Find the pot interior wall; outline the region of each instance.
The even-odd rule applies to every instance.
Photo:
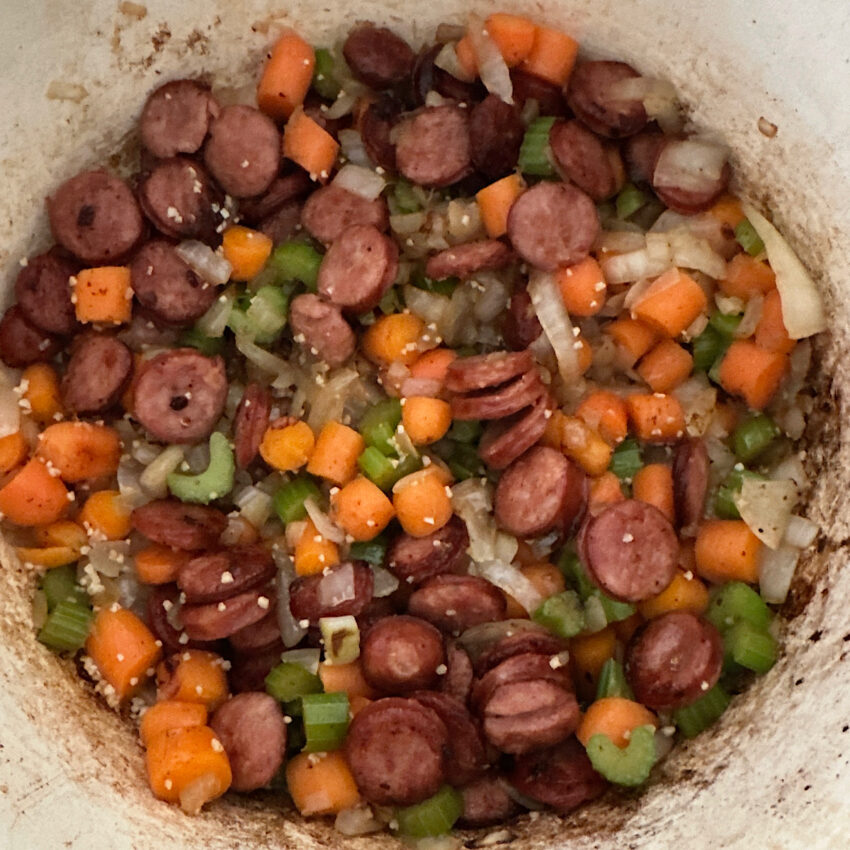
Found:
[[[575,0],[567,2],[472,4],[483,12],[513,6],[579,36],[587,52],[627,58],[644,71],[672,78],[691,111],[692,121],[729,143],[746,191],[771,212],[824,286],[832,314],[832,331],[818,347],[817,380],[823,394],[808,433],[808,464],[813,480],[810,514],[825,528],[816,552],[807,560],[786,609],[785,655],[773,670],[729,710],[715,730],[682,747],[658,769],[655,784],[640,797],[615,794],[569,818],[524,818],[511,828],[516,848],[553,847],[712,847],[746,847],[757,837],[763,847],[835,847],[850,823],[847,806],[850,692],[843,684],[850,645],[850,578],[845,567],[849,531],[850,453],[840,426],[849,377],[846,353],[850,320],[850,256],[844,235],[850,228],[850,97],[831,71],[847,69],[850,15],[840,4],[751,2],[744,8],[734,2]],[[164,79],[205,74],[218,84],[238,85],[253,79],[276,25],[291,22],[316,43],[328,42],[358,19],[382,20],[418,43],[439,21],[460,20],[459,4],[439,0],[423,5],[357,0],[332,9],[298,0],[283,8],[268,0],[131,3],[5,0],[0,38],[0,159],[5,185],[0,204],[3,299],[8,302],[19,259],[48,244],[43,198],[58,182],[85,166],[106,160],[118,168],[134,152],[133,125],[146,93]],[[276,798],[221,801],[194,821],[151,798],[144,778],[142,753],[129,726],[97,702],[71,669],[33,640],[29,599],[34,580],[3,550],[0,577],[0,846],[12,848],[233,848],[390,847],[390,838],[342,840],[323,822],[302,823]],[[52,80],[78,84],[79,102],[50,99],[45,95]],[[760,115],[777,124],[779,132],[770,140],[756,129]]]

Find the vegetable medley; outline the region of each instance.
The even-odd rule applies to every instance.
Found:
[[[47,201],[54,247],[21,263],[13,304],[0,321],[0,356],[7,366],[0,418],[0,510],[19,557],[38,577],[33,612],[41,643],[73,656],[109,704],[138,720],[152,794],[193,813],[229,790],[284,790],[303,816],[331,815],[348,836],[388,829],[413,840],[502,822],[532,808],[567,813],[613,786],[640,786],[678,738],[692,738],[716,721],[749,680],[775,664],[779,635],[773,607],[784,602],[800,553],[813,543],[818,527],[795,511],[808,483],[796,446],[813,400],[807,385],[812,336],[825,328],[824,311],[811,278],[774,226],[731,189],[728,150],[716,141],[687,132],[672,86],[619,62],[584,59],[571,36],[515,15],[495,14],[460,27],[445,25],[418,52],[387,28],[360,23],[334,47],[317,49],[289,30],[271,48],[256,92],[217,92],[195,80],[171,80],[150,93],[141,113],[139,170],[126,180],[100,169],[64,181]]]

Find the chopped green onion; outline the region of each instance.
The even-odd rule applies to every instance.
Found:
[[[78,584],[76,576],[76,567],[70,564],[48,570],[42,578],[40,586],[45,595],[48,611],[52,612],[59,603],[66,600],[75,600],[82,603],[87,602],[89,597],[84,589]]]
[[[749,220],[744,217],[735,228],[735,237],[737,241],[746,252],[751,256],[757,256],[765,251],[765,245],[761,238]]]
[[[586,749],[594,769],[611,782],[617,784],[630,787],[640,786],[647,779],[656,760],[655,733],[654,727],[647,725],[632,729],[628,744],[625,748],[620,748],[605,734],[594,734],[587,743]]]
[[[209,464],[203,472],[195,475],[176,472],[169,473],[166,480],[168,488],[172,495],[184,502],[207,504],[228,494],[233,489],[235,469],[234,453],[228,438],[222,432],[213,432],[209,439]]]
[[[39,632],[38,639],[43,644],[56,651],[75,651],[80,649],[84,644],[88,636],[94,615],[91,607],[80,599],[72,598],[62,600],[57,603]]]
[[[349,722],[349,704],[347,692],[335,692],[333,693],[316,693],[305,695],[302,699],[303,720],[306,737],[305,752],[326,752],[339,749],[345,739]]]
[[[335,76],[335,70],[336,62],[331,51],[325,48],[317,48],[315,52],[315,61],[312,88],[323,98],[329,100],[335,100],[341,91],[341,86]]]
[[[368,446],[357,459],[358,466],[367,478],[383,490],[387,491],[392,487],[396,480],[396,467],[393,461],[374,446]]]
[[[253,295],[245,316],[260,333],[263,339],[269,339],[273,341],[280,334],[287,322],[290,294],[282,288],[277,286],[263,286]]]
[[[360,632],[356,619],[350,615],[333,617],[323,617],[319,619],[319,626],[323,641],[326,661],[330,664],[347,664],[356,660],[360,654]]]
[[[551,129],[556,120],[556,117],[538,117],[526,129],[520,150],[518,166],[521,173],[545,177],[555,175],[555,170],[551,160],[549,142],[549,137]]]
[[[732,437],[733,450],[736,456],[745,463],[752,461],[765,451],[780,434],[780,429],[772,419],[763,413],[759,413],[749,417],[736,427]]]
[[[583,630],[585,626],[585,613],[579,597],[575,591],[569,590],[548,597],[533,613],[532,620],[544,626],[555,634],[566,639],[573,637]]]
[[[694,370],[698,372],[708,372],[712,367],[725,352],[730,342],[712,326],[708,325],[692,342],[692,351],[694,362]]]
[[[633,184],[628,182],[619,193],[616,199],[616,206],[617,218],[621,220],[625,220],[644,206],[647,201],[647,197],[645,193]]]
[[[760,629],[741,619],[724,633],[724,642],[726,656],[740,666],[757,673],[765,673],[775,664],[777,653],[777,645],[775,639],[765,630]]]
[[[385,455],[390,456],[394,455],[396,451],[393,441],[396,429],[401,421],[401,404],[398,398],[388,398],[371,406],[362,416],[359,426],[359,431],[367,446],[373,446]]]
[[[351,544],[349,551],[349,558],[352,560],[357,560],[366,562],[372,565],[382,565],[384,561],[388,544],[386,537],[380,534],[379,536],[369,541],[357,541]]]
[[[392,186],[392,199],[395,209],[398,214],[408,214],[416,212],[421,209],[421,203],[411,183],[402,178],[398,178]]]
[[[220,354],[224,347],[224,341],[222,337],[211,337],[206,335],[197,327],[183,329],[178,339],[178,344],[182,347],[193,347],[206,356],[211,357]]]
[[[299,476],[281,486],[274,495],[273,500],[274,507],[281,521],[285,524],[302,520],[307,516],[304,503],[309,497],[318,502],[321,497],[321,492],[313,480],[306,476]]]
[[[610,657],[601,668],[597,689],[596,698],[601,699],[609,697],[620,697],[628,699],[634,699],[634,694],[626,679],[623,664]]]
[[[463,813],[464,807],[462,794],[448,785],[443,785],[435,795],[419,803],[396,810],[395,816],[400,834],[414,838],[424,838],[443,835],[451,831],[453,826]]]
[[[266,692],[280,702],[289,702],[311,694],[321,693],[323,689],[321,680],[318,676],[310,672],[302,665],[294,662],[283,662],[272,668],[265,679],[265,686]]]
[[[773,613],[758,593],[743,582],[733,581],[711,591],[709,604],[705,614],[706,619],[714,625],[722,634],[739,622],[745,622],[757,629],[763,631],[767,629],[773,618]]]
[[[612,454],[608,469],[622,480],[633,478],[643,465],[642,451],[637,441],[633,438],[627,438],[617,446]]]
[[[477,442],[483,432],[483,428],[480,422],[475,420],[456,420],[452,424],[446,436],[450,439],[462,443],[473,443]]]
[[[673,719],[680,732],[687,738],[692,738],[716,722],[729,705],[731,698],[720,684],[716,685],[693,704],[677,710],[673,713]]]
[[[295,241],[290,241],[280,245],[274,249],[268,261],[268,265],[272,268],[285,280],[299,280],[304,284],[308,291],[316,292],[318,273],[323,257],[315,248],[305,242]]]
[[[736,330],[742,319],[742,314],[728,314],[718,311],[714,311],[709,319],[709,326],[714,328],[722,337],[729,339],[733,337]]]
[[[742,485],[744,479],[764,480],[763,476],[745,469],[740,470],[733,467],[722,484],[718,489],[714,503],[714,511],[717,516],[724,519],[740,519],[740,514],[734,500],[735,496],[740,493]]]

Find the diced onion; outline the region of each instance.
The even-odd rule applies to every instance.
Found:
[[[643,249],[646,244],[645,235],[641,232],[629,230],[602,230],[593,246],[593,251],[603,255],[608,252],[613,252],[618,254]]]
[[[434,60],[434,65],[457,79],[467,82],[472,82],[474,77],[469,75],[460,63],[456,52],[455,43],[448,41],[442,48],[436,56]]]
[[[222,336],[227,325],[228,320],[236,298],[236,290],[231,286],[224,292],[220,294],[207,311],[196,323],[196,327],[203,335],[213,338],[217,338]]]
[[[368,200],[375,200],[382,192],[386,184],[385,179],[370,168],[359,165],[348,163],[341,168],[332,181],[333,185],[346,190]]]
[[[468,242],[483,234],[483,227],[478,204],[475,200],[467,201],[453,198],[448,204],[446,210],[446,222],[449,236],[458,242]]]
[[[417,232],[422,229],[426,222],[427,214],[423,211],[409,213],[392,215],[390,217],[390,226],[394,233],[404,236],[409,235]]]
[[[764,299],[762,295],[756,294],[750,298],[747,304],[741,320],[734,332],[733,336],[738,339],[746,338],[753,335],[761,318],[763,310]]]
[[[470,541],[467,551],[473,562],[484,562],[496,560],[512,560],[518,547],[517,539],[498,531],[492,516],[492,497],[490,485],[477,478],[471,478],[452,486],[452,508],[466,523]],[[503,540],[502,536],[509,539]]]
[[[177,244],[176,252],[195,272],[209,284],[220,285],[228,282],[232,272],[232,267],[229,261],[202,242],[195,240],[187,240]]]
[[[353,109],[357,102],[358,94],[355,92],[347,90],[341,90],[335,101],[324,113],[327,118],[334,120],[341,118],[350,113]]]
[[[764,601],[770,604],[782,604],[787,597],[799,557],[800,551],[794,547],[783,545],[776,549],[763,548],[759,568],[759,590]]]
[[[544,333],[553,347],[558,364],[559,372],[564,383],[569,386],[579,379],[581,375],[577,351],[575,347],[576,337],[572,323],[563,302],[559,287],[552,273],[533,271],[528,287],[528,292]]]
[[[681,118],[676,89],[670,81],[658,78],[641,76],[627,78],[617,82],[609,89],[609,95],[616,98],[641,100],[649,118],[658,122],[659,126],[667,133],[677,132],[681,127]]]
[[[388,570],[378,565],[374,565],[371,567],[373,574],[373,596],[376,598],[383,598],[389,596],[397,590],[399,586],[399,579],[392,573]]]
[[[601,601],[596,595],[591,595],[585,602],[585,608],[586,628],[591,634],[600,631],[606,627],[608,623],[605,611]]]
[[[776,480],[787,479],[793,480],[800,492],[804,491],[808,486],[809,480],[804,468],[803,463],[798,454],[795,453],[789,456],[779,463],[772,471],[769,477]]]
[[[110,578],[115,578],[121,573],[128,561],[129,555],[129,542],[125,540],[112,541],[100,540],[91,540],[89,546],[88,561],[100,575]]]
[[[483,272],[477,276],[477,282],[483,289],[476,298],[473,309],[476,320],[481,323],[490,323],[505,310],[505,306],[510,296],[510,288],[504,280],[495,274]]]
[[[815,540],[819,532],[819,526],[808,518],[796,515],[792,515],[789,519],[784,538],[784,543],[795,548],[804,549],[808,548]]]
[[[324,575],[319,583],[317,595],[319,604],[322,608],[332,608],[345,602],[356,598],[354,568],[351,563],[346,563],[338,568],[331,571]]]
[[[673,392],[683,409],[687,432],[691,436],[702,436],[710,425],[716,408],[717,390],[710,385],[704,374],[694,376],[677,387]]]
[[[331,521],[329,517],[322,511],[312,498],[307,498],[304,502],[304,506],[307,513],[316,528],[317,532],[323,537],[335,543],[343,543],[345,539],[345,535],[344,531]]]
[[[277,616],[283,644],[288,648],[294,647],[306,635],[307,629],[297,622],[291,613],[289,588],[295,577],[294,566],[290,557],[283,550],[273,549],[273,556],[278,567],[277,590]]]
[[[300,649],[294,649],[283,652],[280,657],[281,662],[298,664],[314,675],[317,675],[321,658],[321,650],[317,648],[302,648]]]
[[[771,549],[776,549],[782,544],[790,517],[798,497],[798,492],[793,480],[763,480],[744,478],[740,492],[733,496],[734,503],[744,521],[755,535]]]
[[[372,164],[364,145],[361,135],[357,130],[351,129],[344,129],[339,131],[338,135],[341,156],[351,163],[358,166],[370,167]]]
[[[274,355],[257,345],[250,339],[244,336],[238,335],[235,341],[237,349],[242,353],[245,358],[264,371],[275,376],[272,386],[276,389],[284,389],[299,383],[299,379],[303,379],[303,374],[297,370],[294,366],[281,358]]]
[[[372,810],[368,805],[364,804],[342,810],[337,813],[334,823],[334,829],[341,834],[348,836],[358,836],[382,830],[385,826],[382,822],[376,819]]]
[[[470,15],[467,31],[475,54],[480,78],[485,87],[489,92],[498,96],[507,103],[513,104],[512,90],[513,89],[508,67],[498,47],[487,31],[478,15]]]
[[[261,528],[272,515],[273,509],[273,501],[271,496],[253,485],[248,485],[234,496],[234,504],[238,507],[240,516],[256,528]]]
[[[722,279],[726,273],[726,263],[723,257],[714,250],[707,239],[696,236],[687,229],[676,229],[667,233],[667,238],[670,248],[673,265],[683,268],[696,269],[715,279]]]
[[[315,431],[319,431],[330,420],[338,421],[342,419],[345,405],[350,396],[358,390],[360,377],[356,370],[349,368],[334,371],[322,384],[313,381],[308,387],[307,392],[310,403],[310,412],[306,422]]]
[[[176,469],[184,459],[184,448],[179,445],[170,445],[161,451],[155,459],[149,462],[139,477],[139,484],[151,498],[163,498],[168,494],[167,481],[167,476]]]
[[[494,560],[475,564],[470,570],[510,595],[531,615],[542,603],[544,598],[534,585],[520,570],[509,563]]]
[[[663,148],[657,160],[653,174],[653,185],[660,188],[674,188],[698,193],[710,190],[720,178],[728,157],[727,149],[721,145],[697,138],[669,141]]]

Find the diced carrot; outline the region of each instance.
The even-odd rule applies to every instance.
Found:
[[[593,350],[587,339],[580,334],[573,343],[574,347],[577,351],[578,366],[580,374],[585,374],[592,364],[593,360]]]
[[[75,550],[79,553],[83,546],[88,545],[88,536],[86,532],[78,523],[71,520],[60,520],[58,521],[35,529],[34,534],[38,545],[48,547],[52,546],[67,547]]]
[[[575,414],[592,428],[599,432],[600,436],[610,444],[615,445],[622,441],[628,434],[628,414],[626,405],[622,398],[614,393],[606,390],[595,390],[580,403]]]
[[[581,317],[589,317],[597,314],[605,305],[607,287],[602,270],[595,258],[588,256],[577,264],[561,268],[555,274],[567,312],[571,315]]]
[[[68,492],[61,479],[53,475],[43,461],[33,457],[0,490],[0,513],[12,523],[22,526],[37,526],[49,524],[61,518],[69,506]]]
[[[338,486],[342,486],[353,478],[357,471],[357,459],[364,449],[365,444],[360,434],[350,427],[331,420],[325,424],[319,434],[307,465],[307,471],[311,474],[325,479]]]
[[[321,535],[312,521],[308,519],[294,550],[293,561],[296,574],[300,576],[314,575],[320,573],[325,569],[339,563],[340,559],[339,550],[337,544]]]
[[[657,717],[648,709],[638,702],[621,697],[607,697],[594,701],[587,709],[576,731],[576,736],[586,747],[592,736],[599,734],[605,735],[620,748],[628,746],[630,733],[636,728],[647,725],[657,727],[658,723]]]
[[[633,394],[626,399],[626,404],[634,430],[639,439],[650,442],[668,442],[681,438],[685,428],[684,412],[676,396],[657,393],[651,394]]]
[[[442,528],[452,516],[451,500],[444,483],[429,467],[402,478],[393,488],[393,505],[399,521],[404,531],[414,537],[424,537]]]
[[[312,453],[315,443],[315,438],[311,429],[307,423],[302,421],[297,421],[292,424],[286,424],[280,425],[274,422],[270,424],[263,436],[259,449],[260,454],[267,464],[280,471],[292,471],[298,469],[307,463]]]
[[[507,234],[507,219],[511,207],[524,190],[525,186],[520,175],[513,173],[481,189],[476,195],[476,199],[482,221],[488,234],[492,238],[498,238]]]
[[[745,253],[738,253],[727,264],[725,277],[719,281],[719,288],[725,295],[738,297],[746,301],[755,295],[760,294],[765,295],[776,287],[775,273],[766,262],[760,261]]]
[[[47,427],[40,435],[36,455],[57,470],[64,481],[71,483],[113,475],[117,472],[121,451],[121,442],[117,431],[113,427],[79,421],[58,422]]]
[[[650,619],[672,611],[689,611],[698,615],[703,613],[707,607],[709,599],[706,585],[691,573],[687,574],[677,569],[673,579],[666,589],[656,596],[638,603],[638,609],[645,618]]]
[[[574,67],[578,50],[578,42],[563,32],[537,25],[532,49],[520,67],[527,72],[562,88],[566,86]]]
[[[428,445],[442,438],[447,432],[451,426],[452,420],[450,404],[444,400],[422,396],[412,396],[403,400],[402,413],[402,422],[404,428],[414,445]]]
[[[684,331],[707,308],[707,297],[700,285],[691,277],[677,268],[672,268],[656,279],[640,300],[634,304],[631,311],[633,318],[640,320],[660,334],[674,338]]]
[[[165,584],[175,581],[180,570],[192,557],[191,553],[173,549],[159,544],[152,544],[134,554],[134,564],[138,580],[144,584],[155,585]]]
[[[709,581],[718,583],[735,580],[751,583],[758,582],[758,564],[762,543],[742,520],[712,520],[701,523],[698,531],[695,546],[696,568],[699,575]]]
[[[157,703],[149,707],[142,717],[140,725],[140,736],[143,746],[147,747],[154,738],[159,735],[174,729],[194,727],[207,725],[208,715],[206,707],[201,704],[170,700],[165,700]]]
[[[622,316],[606,325],[603,330],[611,336],[617,344],[620,350],[622,367],[629,368],[651,348],[656,341],[657,336],[654,330],[642,322],[626,316]]]
[[[425,352],[418,357],[414,363],[409,366],[410,377],[431,380],[444,384],[449,365],[457,358],[457,353],[451,349],[439,347]]]
[[[333,168],[339,148],[339,143],[323,128],[305,113],[299,105],[290,117],[284,131],[283,152],[285,156],[303,168],[315,180],[326,182]]]
[[[515,67],[528,57],[534,45],[536,25],[524,17],[503,13],[493,13],[486,19],[485,26],[488,33],[497,46],[508,67]]]
[[[570,640],[570,657],[575,669],[577,682],[586,686],[594,686],[602,667],[607,660],[613,656],[616,646],[617,639],[613,628],[609,625],[597,632],[586,635],[580,635]]]
[[[132,695],[152,672],[161,654],[161,646],[149,628],[132,611],[116,606],[99,610],[95,618],[85,646],[87,654],[92,658],[101,676],[114,690],[118,698],[122,700]]]
[[[203,704],[211,713],[226,700],[228,695],[228,684],[222,658],[214,652],[189,648],[159,663],[156,671],[158,700],[173,700]]]
[[[733,195],[726,193],[717,200],[707,212],[724,226],[731,232],[745,218],[739,199]]]
[[[669,392],[687,379],[693,368],[693,357],[686,349],[671,339],[664,339],[642,358],[635,370],[654,392],[664,393]]]
[[[4,437],[0,438],[0,476],[6,476],[26,460],[28,453],[28,445],[21,432],[15,432]]]
[[[59,381],[56,371],[51,365],[44,363],[38,363],[28,366],[23,372],[21,378],[21,384],[27,387],[22,397],[29,405],[27,413],[37,423],[44,425],[54,421],[63,415],[64,409],[60,396]]]
[[[425,323],[417,316],[411,313],[392,313],[379,318],[367,328],[361,343],[363,352],[368,359],[379,365],[388,365],[397,361],[408,366],[414,363],[421,354],[417,344],[425,329]]]
[[[671,467],[665,464],[656,463],[647,464],[640,468],[633,478],[633,495],[635,499],[653,505],[667,517],[671,523],[675,522],[675,513],[673,491],[673,479]]]
[[[124,324],[130,321],[132,314],[132,303],[133,291],[131,285],[129,268],[122,266],[106,266],[84,269],[77,273],[74,291],[76,318],[82,323]]]
[[[773,398],[788,367],[788,357],[778,352],[767,351],[749,340],[736,340],[729,347],[721,363],[719,372],[720,384],[728,393],[742,397],[753,410],[762,410]]]
[[[588,500],[590,506],[613,504],[625,499],[620,480],[615,473],[608,471],[599,476],[591,479]]]
[[[247,281],[257,275],[263,268],[271,253],[273,246],[272,240],[265,233],[239,225],[233,225],[224,232],[222,239],[222,249],[224,257],[232,265],[231,279],[237,281]]]
[[[345,692],[350,698],[358,696],[374,699],[379,693],[368,683],[364,677],[360,659],[346,664],[329,664],[325,662],[319,664],[318,674],[326,693],[339,692]]]
[[[466,76],[468,81],[474,80],[478,75],[477,58],[472,43],[472,41],[468,35],[464,35],[455,45],[455,50],[459,65]]]
[[[578,463],[589,475],[596,476],[603,474],[607,470],[612,454],[612,447],[592,428],[583,420],[577,417],[565,416],[560,420],[561,440],[561,450],[569,457]]]
[[[784,354],[790,354],[797,342],[790,337],[784,323],[781,301],[778,290],[774,289],[765,296],[761,316],[756,328],[754,338],[756,344],[763,349]]]
[[[81,523],[87,524],[95,537],[107,540],[119,540],[127,537],[131,530],[131,508],[118,490],[102,490],[92,493],[87,499],[78,518]]]
[[[16,547],[16,554],[21,562],[50,569],[76,562],[80,557],[79,551],[66,546],[48,546],[46,547]]]
[[[356,717],[358,713],[374,701],[373,700],[362,696],[356,695],[349,698],[349,713],[352,718]]]
[[[340,750],[324,753],[301,753],[292,758],[287,764],[286,769],[287,788],[295,806],[303,817],[333,814],[353,806],[359,801],[359,792],[345,757]]]
[[[332,496],[332,505],[334,516],[341,527],[356,540],[363,541],[372,539],[384,529],[395,514],[393,504],[379,488],[365,477],[359,476],[348,483],[338,492]]]
[[[312,46],[293,31],[287,31],[278,40],[272,49],[262,74],[257,93],[257,102],[260,109],[275,120],[287,119],[303,101],[311,85],[315,64],[315,56]]]
[[[517,542],[517,551],[514,557],[514,562],[522,567],[537,563],[539,562],[539,556],[527,541],[520,539]]]

